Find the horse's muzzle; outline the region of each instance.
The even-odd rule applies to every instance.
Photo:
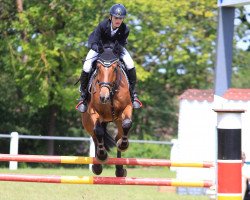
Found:
[[[100,95],[100,101],[102,104],[106,104],[110,102],[110,95],[106,95],[104,96]]]
[[[110,100],[110,95],[111,85],[110,87],[111,83],[109,82],[101,82],[99,83],[101,87],[100,94],[100,101],[102,104],[106,104],[110,102],[111,98]]]

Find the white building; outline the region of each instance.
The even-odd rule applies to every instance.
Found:
[[[202,161],[215,161],[217,156],[216,153],[217,144],[216,146],[216,128],[217,116],[213,109],[216,108],[231,108],[229,109],[238,108],[247,110],[242,116],[242,150],[245,152],[247,160],[250,160],[250,111],[250,89],[230,89],[223,95],[223,99],[215,102],[213,90],[209,90],[187,89],[179,98],[180,102],[179,107],[178,139],[176,140],[171,153],[171,160],[176,161],[201,162]],[[177,179],[189,179],[193,181],[198,180],[215,180],[215,169],[213,168],[208,169],[200,168],[173,168],[176,172]],[[184,188],[179,188],[179,193],[195,193],[194,189],[190,189],[185,188],[187,190],[181,192]],[[200,189],[198,193],[206,192],[204,189]]]

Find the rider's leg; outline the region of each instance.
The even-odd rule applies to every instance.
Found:
[[[130,85],[132,96],[133,107],[136,108],[140,108],[142,105],[139,99],[135,88],[137,78],[136,80],[136,71],[135,67],[133,68],[128,70],[128,76],[130,84]]]
[[[136,84],[137,79],[136,76],[136,71],[133,60],[132,59],[128,51],[124,48],[124,56],[123,54],[122,58],[125,64],[128,71],[128,76],[130,85],[131,95],[134,109],[135,108],[140,108],[142,105],[140,101],[136,92],[135,86]]]
[[[86,60],[84,63],[83,68],[80,79],[80,83],[81,83],[80,89],[81,97],[80,96],[79,102],[76,108],[79,111],[83,113],[84,111],[85,113],[87,109],[87,105],[88,89],[87,89],[89,78],[89,74],[91,70],[92,66],[92,64],[96,59],[96,55],[97,57],[98,53],[92,50],[90,50],[87,55]]]

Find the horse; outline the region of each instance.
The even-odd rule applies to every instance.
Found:
[[[106,47],[102,45],[101,48],[102,53],[100,53],[96,62],[96,70],[91,82],[91,87],[89,91],[91,95],[88,101],[88,111],[82,114],[82,124],[84,128],[93,139],[95,146],[95,157],[103,164],[108,158],[108,151],[113,147],[117,146],[117,158],[121,158],[121,152],[127,151],[129,144],[128,137],[130,129],[132,125],[132,117],[133,107],[132,105],[129,87],[129,82],[122,64],[120,57],[122,54],[122,47],[116,41],[115,45]],[[116,125],[118,132],[114,139],[107,131],[107,124],[112,122]],[[116,165],[116,177],[126,177],[127,173],[126,169],[124,169],[122,165]],[[101,174],[103,169],[101,164],[92,164],[92,172],[97,175]]]

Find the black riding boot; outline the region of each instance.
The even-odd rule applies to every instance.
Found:
[[[86,112],[87,110],[87,105],[88,91],[87,87],[88,85],[89,77],[89,73],[87,73],[83,71],[82,71],[80,79],[81,86],[80,87],[80,92],[81,94],[78,105],[77,104],[76,109],[82,113]]]
[[[130,89],[132,102],[133,104],[133,108],[137,109],[141,107],[142,105],[142,104],[138,98],[135,88],[137,78],[136,77],[136,72],[135,68],[131,68],[133,69],[128,70],[128,77],[130,85]]]

